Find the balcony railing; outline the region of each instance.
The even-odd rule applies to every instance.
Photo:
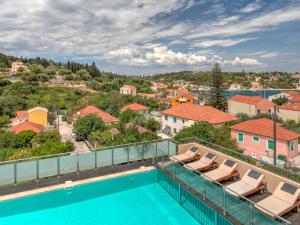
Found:
[[[174,157],[169,157],[173,160],[166,160],[166,158],[160,162],[162,170],[167,172],[170,176],[177,180],[181,181],[185,188],[191,190],[203,198],[201,199],[211,204],[217,208],[219,212],[231,219],[235,225],[237,223],[248,225],[262,225],[260,224],[269,225],[283,224],[287,225],[292,224],[283,218],[276,215],[271,212],[275,219],[272,218],[264,214],[254,207],[257,204],[232,190],[229,190],[238,196],[238,198],[225,191],[229,189],[220,183],[215,181],[211,182],[203,173],[199,172],[193,172],[193,170],[186,165],[184,166],[178,163]]]
[[[157,140],[155,141],[151,141],[131,144],[101,148],[85,152],[60,154],[10,161],[0,162],[0,186],[17,184],[37,180],[53,177],[58,177],[66,174],[77,173],[95,169],[100,169],[105,167],[145,160],[152,160],[154,164],[158,156],[163,154],[171,156],[176,154],[176,144],[171,140]]]
[[[295,181],[299,183],[300,181],[300,174],[272,164],[270,164],[264,161],[255,159],[249,156],[239,152],[218,145],[195,137],[191,137],[189,138],[185,138],[180,140],[177,144],[192,143],[192,142],[200,144],[213,149],[220,152],[233,157],[240,160],[268,171],[278,175],[289,179]]]

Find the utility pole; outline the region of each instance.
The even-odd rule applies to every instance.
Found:
[[[277,153],[276,155],[277,150],[276,147],[277,149],[276,142],[276,133],[277,117],[277,106],[278,105],[274,104],[274,108],[273,123],[273,147],[274,145],[273,154],[273,158],[274,162],[273,160],[274,165],[276,165],[276,161]]]

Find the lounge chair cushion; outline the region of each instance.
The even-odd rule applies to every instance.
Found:
[[[273,194],[273,195],[279,199],[280,199],[290,204],[296,204],[294,203],[298,200],[300,193],[300,189],[292,185],[281,182],[277,187]],[[295,188],[296,188],[296,191],[292,192],[291,191]],[[289,191],[292,193],[286,192]],[[293,193],[295,194],[290,194]]]
[[[207,166],[209,165],[205,163],[200,160],[197,160],[197,161],[190,163],[187,164],[187,167],[189,167],[194,170],[197,170]]]
[[[272,195],[264,199],[257,203],[256,207],[265,213],[270,215],[273,216],[272,214],[270,212],[274,213],[274,214],[279,215],[283,214],[282,213],[293,205],[276,197]],[[265,209],[269,210],[267,211]]]
[[[215,170],[210,171],[204,174],[206,179],[213,181],[217,181],[221,179],[226,176],[230,175],[230,174],[226,172],[219,169],[215,169]]]
[[[255,188],[259,186],[261,183],[264,177],[264,175],[254,170],[250,169],[242,176],[241,181]]]
[[[248,192],[249,192],[255,188],[254,186],[253,188],[253,186],[243,182],[244,181],[240,181],[233,183],[227,186],[228,189],[226,189],[229,193],[233,195],[238,196],[238,194],[241,195],[243,195],[247,193]],[[234,191],[231,191],[232,190]]]
[[[236,168],[237,167],[237,163],[231,160],[227,159],[228,160],[224,160],[222,164],[218,167],[218,169],[223,171],[228,174],[234,173],[233,172]]]
[[[178,161],[183,161],[188,160],[192,157],[191,156],[184,154],[179,154],[181,155],[176,155],[171,158],[174,158]]]

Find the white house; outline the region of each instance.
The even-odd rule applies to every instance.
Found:
[[[120,89],[120,93],[126,95],[135,95],[137,94],[136,87],[134,85],[126,84],[127,85],[123,85]]]
[[[186,103],[184,104],[179,104],[171,108],[167,109],[162,112],[162,132],[167,135],[172,136],[181,130],[187,127],[190,127],[193,123],[197,122],[201,122],[201,121],[210,123],[214,126],[221,126],[228,122],[237,120],[238,118],[234,116],[221,111],[209,106],[204,106],[196,104],[190,104]]]

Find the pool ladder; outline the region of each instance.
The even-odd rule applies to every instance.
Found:
[[[67,195],[72,194],[75,186],[73,182],[70,180],[68,181],[66,181],[64,186],[64,190],[66,190],[67,191]]]

